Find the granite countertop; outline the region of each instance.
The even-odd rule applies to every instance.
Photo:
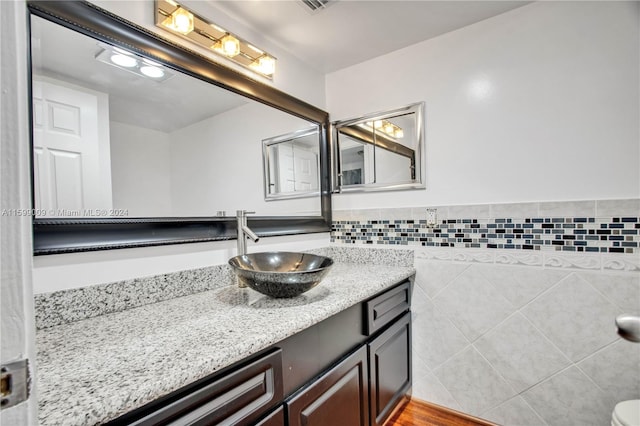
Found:
[[[42,425],[86,425],[106,422],[247,357],[376,294],[415,273],[413,267],[368,264],[336,263],[320,285],[298,297],[290,299],[271,299],[250,289],[228,286],[52,327],[37,331],[37,379],[39,402],[39,420]]]

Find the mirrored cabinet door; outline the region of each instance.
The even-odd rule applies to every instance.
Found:
[[[416,189],[424,188],[424,144],[423,131],[424,103],[418,103],[395,110],[373,114],[350,120],[334,122],[334,150],[336,154],[334,173],[334,192]]]

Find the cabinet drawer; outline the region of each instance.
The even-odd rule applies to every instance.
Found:
[[[365,333],[367,336],[375,333],[410,308],[411,286],[409,281],[407,281],[366,302],[365,307]]]
[[[367,349],[364,345],[291,399],[287,405],[288,426],[326,426],[330,425],[353,426],[368,426],[369,422]]]
[[[224,425],[251,424],[282,400],[283,396],[282,373],[282,357],[281,350],[277,350],[241,368],[171,401],[162,407],[153,411],[142,418],[128,424],[135,425],[209,425],[213,424]]]

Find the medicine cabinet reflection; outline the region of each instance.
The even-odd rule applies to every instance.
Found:
[[[424,188],[424,142],[423,131],[424,103],[417,103],[400,108],[380,113],[376,113],[348,120],[334,122],[334,147],[335,159],[333,192],[342,192],[417,189]]]
[[[319,192],[319,164],[318,127],[311,128],[263,140],[263,160],[265,201],[274,200],[317,196]]]

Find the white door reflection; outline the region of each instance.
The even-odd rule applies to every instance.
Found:
[[[318,132],[317,127],[306,130],[295,132],[263,140],[263,152],[265,200],[296,198],[317,195],[319,191],[319,165]]]

